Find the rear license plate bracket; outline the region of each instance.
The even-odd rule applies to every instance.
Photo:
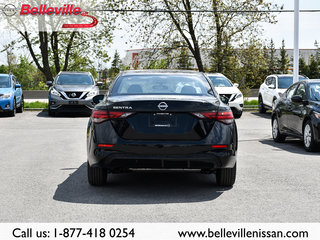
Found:
[[[151,115],[150,114],[149,123],[149,127],[161,127],[165,128],[176,127],[177,125],[177,118],[174,114],[170,113],[155,113]]]

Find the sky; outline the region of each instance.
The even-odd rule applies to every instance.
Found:
[[[263,32],[263,36],[260,37],[268,41],[273,38],[276,48],[280,48],[282,40],[285,40],[286,48],[293,48],[294,40],[293,41],[294,31],[294,13],[279,13],[277,16],[278,24],[262,24]],[[299,47],[302,49],[310,49],[315,48],[314,45],[315,40],[320,41],[320,12],[315,13],[300,13],[300,28]],[[144,46],[127,44],[129,37],[128,32],[124,30],[115,30],[114,35],[115,37],[113,42],[107,50],[111,58],[116,50],[118,50],[122,59],[126,55],[126,50],[140,48]],[[320,0],[300,0],[300,10],[308,10],[315,9],[320,10]],[[268,0],[279,5],[283,5],[286,10],[294,10],[294,0]],[[0,34],[0,47],[10,39],[15,37],[15,34],[9,34],[9,36],[4,36]],[[0,65],[6,62],[4,54],[0,54]],[[106,66],[110,67],[110,61]],[[0,25],[0,33],[2,29]]]

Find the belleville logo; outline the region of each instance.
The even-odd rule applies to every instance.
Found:
[[[32,7],[28,4],[23,4],[20,11],[20,15],[66,15],[78,15],[91,18],[93,20],[91,23],[87,24],[64,24],[63,23],[62,28],[90,28],[95,26],[98,24],[98,20],[94,17],[90,15],[88,15],[88,12],[82,11],[80,7],[76,7],[75,8],[73,4],[66,4],[65,3],[63,7],[53,7],[49,6],[49,8],[46,4],[42,4],[38,7]]]

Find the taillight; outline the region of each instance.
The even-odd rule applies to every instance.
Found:
[[[111,148],[115,146],[112,144],[98,144],[98,147]]]
[[[232,111],[226,111],[222,112],[218,112],[217,116],[217,120],[223,122],[227,124],[231,124],[234,120],[234,117]]]
[[[107,120],[121,118],[125,118],[134,113],[130,112],[120,112],[108,111],[104,111],[94,110],[92,113],[91,117],[92,117],[94,123],[99,123],[103,122]]]
[[[218,111],[213,111],[211,112],[206,112],[194,113],[192,114],[198,117],[198,118],[205,119],[213,119],[217,120],[226,124],[231,124],[234,120],[233,114],[232,111],[222,111],[216,112]]]
[[[212,145],[211,147],[215,149],[224,149],[228,148],[228,145]]]

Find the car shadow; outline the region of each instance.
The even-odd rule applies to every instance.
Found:
[[[3,112],[0,113],[0,118],[13,118],[10,116],[8,115],[10,114]]]
[[[87,113],[76,112],[74,113],[59,113],[57,114],[53,117],[48,115],[48,111],[46,110],[44,110],[40,112],[35,116],[42,118],[75,118],[86,117],[90,117],[91,114]]]
[[[214,174],[202,174],[198,172],[156,171],[140,171],[118,174],[112,174],[108,175],[108,182],[106,186],[100,187],[90,186],[87,180],[87,166],[85,162],[63,182],[59,184],[53,197],[54,200],[75,203],[98,204],[115,204],[119,205],[126,204],[157,204],[174,203],[197,202],[210,201],[216,199],[225,191],[232,188],[218,187],[215,183],[215,179]]]
[[[252,112],[250,112],[250,114],[260,117],[268,119],[271,119],[271,113],[273,112],[270,111],[265,112],[267,113]]]
[[[285,142],[283,143],[278,143],[273,141],[273,139],[265,139],[258,141],[261,142],[263,144],[269,145],[279,149],[280,150],[281,150],[293,153],[305,155],[319,155],[319,150],[316,152],[307,152],[304,148],[302,140],[294,138],[287,138]]]

